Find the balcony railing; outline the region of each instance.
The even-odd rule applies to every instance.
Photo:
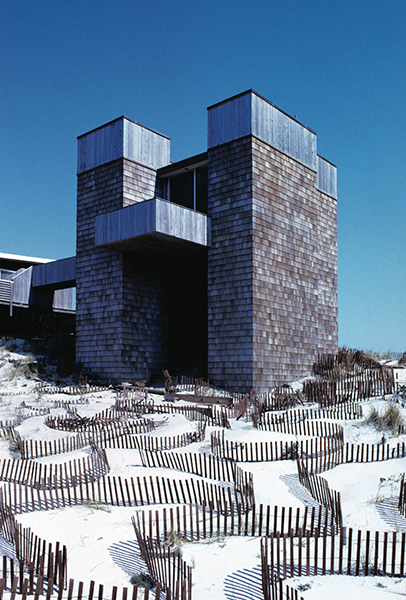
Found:
[[[0,279],[0,304],[9,305],[10,309],[10,316],[12,315],[13,301],[13,281],[9,280]]]

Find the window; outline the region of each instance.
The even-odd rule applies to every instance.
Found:
[[[190,209],[194,209],[194,170],[169,178],[168,182],[169,188],[169,195],[168,199],[172,202]]]
[[[166,199],[174,203],[203,213],[207,213],[207,166],[197,168],[178,175],[167,178],[166,191]]]

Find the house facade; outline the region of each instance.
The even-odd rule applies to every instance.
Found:
[[[12,331],[19,312],[23,329],[25,314],[73,314],[71,286],[76,286],[76,361],[100,378],[115,382],[143,380],[167,367],[172,373],[194,369],[216,384],[237,390],[263,390],[307,375],[319,353],[337,352],[337,167],[318,155],[316,134],[251,89],[208,108],[207,151],[174,163],[170,159],[170,139],[124,116],[78,137],[77,194],[77,256],[56,261],[3,256],[0,275],[0,313],[3,331]]]
[[[207,152],[171,164],[169,138],[123,116],[78,138],[77,239],[76,268],[76,359],[87,369],[110,381],[135,381],[167,367],[173,371],[196,367],[217,384],[244,391],[255,387],[258,391],[305,376],[319,353],[337,351],[337,168],[317,154],[317,134],[251,90],[209,107]]]

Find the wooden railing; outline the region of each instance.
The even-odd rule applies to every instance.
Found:
[[[10,312],[10,316],[12,316],[13,308],[13,280],[8,280],[0,279],[0,304],[4,304],[9,305]]]

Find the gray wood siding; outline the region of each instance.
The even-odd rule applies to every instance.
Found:
[[[251,92],[229,101],[208,109],[208,149],[213,148],[217,146],[243,137],[252,133],[252,107]]]
[[[160,233],[197,244],[205,246],[209,246],[210,229],[210,219],[205,215],[161,199],[156,198],[129,206],[120,210],[97,216],[95,223],[95,246],[101,246],[146,235],[152,233]]]
[[[208,377],[218,385],[228,386],[232,389],[250,390],[253,386],[253,289],[252,266],[252,164],[251,138],[247,138],[209,150],[208,156],[208,213],[211,219],[212,233],[212,243],[208,253]]]
[[[252,131],[253,135],[266,143],[315,171],[317,167],[316,161],[317,153],[317,135],[301,124],[258,96],[253,93],[252,100]]]
[[[160,371],[167,362],[164,353],[164,341],[166,334],[166,324],[163,277],[155,263],[143,257],[142,262],[134,255],[95,246],[95,221],[98,216],[122,209],[125,204],[151,198],[154,194],[156,179],[156,171],[130,161],[120,159],[79,175],[77,212],[76,325],[77,360],[98,376],[111,381],[134,381],[146,378],[150,372]]]
[[[66,311],[70,311],[74,310],[73,301],[73,290],[70,288],[64,289],[55,290],[53,297],[53,302],[52,306],[54,310],[62,312]]]
[[[28,306],[30,301],[31,292],[32,276],[33,267],[29,267],[28,269],[21,269],[14,274],[13,279],[13,305]]]
[[[46,286],[51,285],[60,288],[74,287],[76,278],[76,256],[63,259],[40,265],[33,266],[33,276],[32,283],[33,287]]]
[[[273,147],[315,171],[317,170],[317,137],[315,133],[250,90],[245,94],[213,107],[208,110],[208,148],[212,148],[251,134]]]
[[[78,159],[77,170],[78,174],[120,158],[126,158],[156,170],[170,163],[170,139],[124,117],[123,117],[78,138]]]
[[[316,185],[319,190],[336,199],[337,199],[337,168],[332,164],[328,161],[317,155],[317,181]]]

